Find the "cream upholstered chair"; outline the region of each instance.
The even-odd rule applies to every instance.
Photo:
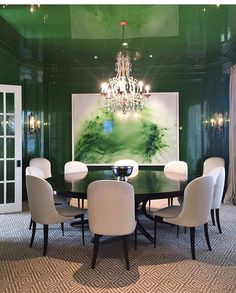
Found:
[[[219,233],[222,233],[221,227],[220,223],[219,210],[222,200],[224,188],[225,180],[225,168],[223,167],[216,167],[210,171],[208,175],[210,175],[217,179],[215,179],[213,198],[211,210],[211,216],[213,225],[215,225],[214,210],[215,212],[217,225],[218,227]]]
[[[212,204],[213,195],[214,187],[214,180],[213,176],[202,176],[190,182],[187,186],[184,193],[184,198],[183,207],[179,206],[172,206],[161,209],[153,213],[154,219],[154,247],[156,247],[156,236],[157,220],[180,226],[189,227],[190,229],[190,239],[191,245],[192,259],[195,260],[195,227],[200,225],[204,225],[205,237],[210,251],[211,249],[208,233],[208,219],[210,212]]]
[[[25,172],[26,177],[28,175],[36,176],[37,177],[44,178],[44,174],[43,174],[42,170],[36,167],[31,166],[27,166],[29,167],[26,167]]]
[[[82,178],[86,176],[88,172],[88,168],[86,164],[82,162],[78,161],[69,161],[65,163],[64,168],[64,175],[67,175],[75,173],[79,173],[83,176],[80,177]],[[84,201],[82,198],[82,208],[84,208]],[[78,205],[80,208],[80,201],[78,198]]]
[[[44,175],[44,177],[42,178],[46,179],[52,177],[51,168],[51,164],[49,160],[45,158],[34,158],[29,161],[29,166],[36,167],[42,171]]]
[[[45,179],[52,177],[51,168],[51,164],[49,160],[45,158],[34,158],[29,161],[29,166],[31,167],[35,167],[41,170],[44,176],[42,177]],[[56,191],[54,191],[54,202],[56,205],[59,204],[68,204],[68,198],[61,196],[56,194]]]
[[[80,217],[82,226],[82,239],[84,245],[84,216],[83,211],[75,207],[67,205],[61,205],[55,206],[53,198],[53,190],[51,186],[45,179],[29,175],[26,175],[26,185],[28,197],[29,207],[33,223],[32,235],[30,243],[30,247],[32,247],[35,235],[36,229],[36,223],[42,224],[44,233],[44,244],[43,255],[45,256],[47,252],[48,240],[48,225],[53,224],[61,223],[63,227],[64,221],[69,221],[76,217]]]
[[[164,167],[164,173],[166,173],[168,178],[168,174],[178,174],[183,175],[187,177],[188,175],[188,166],[186,162],[184,161],[169,161]],[[168,206],[172,205],[173,204],[173,200],[172,198],[170,199],[169,197],[168,202]],[[178,198],[180,204],[182,205],[182,198]]]
[[[219,157],[211,157],[207,159],[206,159],[203,164],[203,176],[208,175],[214,168],[221,167],[225,167],[225,160],[223,158]],[[213,225],[215,225],[214,209],[212,209],[211,212],[211,217]],[[220,210],[216,211],[217,215],[218,218],[219,214],[219,211]],[[221,230],[221,229],[218,230],[222,231]],[[217,227],[219,228],[219,226]],[[223,194],[222,195],[223,197]]]
[[[206,159],[203,164],[203,175],[208,175],[211,170],[217,167],[223,167],[225,166],[225,162],[223,158],[219,157],[211,157],[207,159]]]
[[[36,167],[30,166],[28,166],[27,168],[26,166],[25,173],[26,176],[29,175],[35,176],[40,178],[44,178],[44,174],[43,174],[42,170]],[[32,223],[32,218],[31,218],[29,226],[29,230],[31,229],[33,222]]]
[[[70,162],[66,162],[64,166],[64,174],[68,174],[82,172],[86,175],[88,172],[88,168],[86,164],[82,162],[76,161],[68,161]]]
[[[164,167],[164,172],[176,173],[179,174],[188,175],[188,166],[186,162],[184,161],[171,161],[167,163]]]
[[[137,162],[133,160],[129,159],[121,159],[123,160],[119,160],[114,163],[114,166],[132,166],[133,168],[132,174],[129,177],[131,178],[137,176],[139,170],[139,166]]]
[[[113,180],[99,180],[89,184],[87,192],[88,210],[89,230],[95,235],[94,240],[94,248],[92,264],[92,268],[95,268],[99,244],[99,240],[102,235],[118,236],[122,236],[123,242],[124,253],[126,264],[126,269],[129,270],[128,247],[127,236],[135,231],[135,249],[137,242],[135,212],[135,207],[134,190],[133,186],[126,182]]]

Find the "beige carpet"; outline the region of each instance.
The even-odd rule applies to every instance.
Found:
[[[80,229],[71,227],[67,224],[64,238],[58,225],[52,225],[49,231],[49,245],[47,257],[42,257],[42,250],[43,240],[42,227],[38,227],[33,248],[29,249],[29,242],[31,233],[28,229],[30,217],[28,210],[18,214],[0,215],[0,258],[1,262],[0,271],[0,292],[18,293],[23,292],[131,292],[161,292],[165,293],[172,292],[193,292],[232,293],[236,291],[236,206],[222,205],[221,210],[222,234],[218,234],[218,229],[209,222],[209,234],[213,251],[208,251],[201,227],[196,230],[196,261],[192,261],[190,252],[189,235],[184,233],[182,228],[178,240],[176,236],[176,227],[160,224],[158,228],[158,244],[156,249],[139,233],[138,238],[138,250],[134,251],[134,237],[130,236],[130,249],[129,253],[131,270],[126,272],[123,256],[122,243],[119,238],[105,238],[100,247],[96,268],[92,270],[90,266],[93,247],[91,243],[92,236],[86,228],[86,246],[81,246],[81,238]],[[151,234],[154,223],[142,217],[142,222]]]

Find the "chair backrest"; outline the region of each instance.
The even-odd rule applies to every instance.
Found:
[[[51,186],[45,179],[37,177],[30,175],[26,175],[26,184],[28,199],[29,207],[32,219],[36,222],[42,224],[51,224],[56,222],[58,218],[58,214],[55,208],[54,203],[53,194],[53,190]]]
[[[26,166],[25,173],[26,177],[28,175],[36,176],[37,177],[44,178],[44,175],[42,171],[41,170],[41,169],[35,167],[29,166],[27,168]]]
[[[109,180],[99,180],[93,182],[89,184],[87,192],[88,208],[88,213],[89,227],[91,232],[95,234],[104,235],[114,235],[118,236],[131,234],[135,229],[136,224],[135,219],[135,210],[134,189],[132,185],[128,183],[123,181]]]
[[[88,168],[86,164],[82,162],[76,161],[68,161],[70,162],[66,162],[64,166],[64,174],[68,174],[82,172],[86,173],[88,172]]]
[[[51,170],[51,165],[50,161],[45,158],[34,158],[30,160],[29,164],[30,166],[39,168],[43,173],[44,175],[44,179],[46,179],[50,177],[52,177]]]
[[[132,166],[133,168],[132,174],[129,176],[130,178],[134,177],[138,174],[139,168],[139,166],[137,162],[133,160],[129,159],[121,159],[123,160],[119,160],[114,163],[114,166]]]
[[[225,166],[225,162],[223,158],[219,157],[211,157],[209,158],[204,161],[203,168],[203,176],[208,175],[211,170],[217,167],[223,167]]]
[[[213,176],[215,179],[214,192],[213,194],[212,209],[215,209],[220,208],[221,203],[223,195],[225,180],[225,168],[223,167],[218,167],[211,170],[208,175]]]
[[[208,220],[212,204],[213,195],[214,187],[214,180],[213,176],[202,176],[190,182],[186,188],[184,194],[183,208],[178,217],[183,224],[188,227],[194,227],[205,224]]]
[[[188,166],[186,162],[182,161],[171,161],[167,163],[164,167],[164,172],[175,173],[179,174],[188,175]]]

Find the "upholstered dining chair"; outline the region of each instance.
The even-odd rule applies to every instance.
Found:
[[[29,175],[35,176],[37,177],[44,178],[44,174],[43,174],[42,170],[36,167],[31,166],[27,166],[25,170],[25,174],[26,176]]]
[[[41,178],[45,179],[44,178],[44,174],[41,169],[31,166],[27,166],[25,170],[25,176],[30,175]],[[54,196],[54,203],[55,205],[62,204],[67,204],[69,203],[69,199],[68,198],[59,196],[55,194],[55,191],[53,192]],[[32,218],[31,218],[29,226],[29,231],[32,227]],[[64,234],[64,229],[63,232],[62,230],[63,234]]]
[[[171,161],[167,163],[164,167],[164,172],[176,173],[179,174],[188,175],[188,166],[186,162],[184,161]]]
[[[215,225],[215,222],[214,213],[215,211],[217,226],[220,234],[221,232],[222,234],[221,224],[220,226],[219,208],[220,208],[223,196],[224,187],[225,181],[225,169],[222,165],[221,167],[217,167],[211,170],[208,175],[210,175],[217,179],[215,179],[215,182],[214,188],[213,199],[211,209],[211,217],[213,225]]]
[[[46,179],[52,177],[51,168],[51,164],[49,160],[45,158],[41,158],[34,158],[29,161],[29,166],[31,167],[35,167],[41,170],[43,174],[43,178]],[[58,195],[57,194],[55,190],[54,192],[54,202],[56,205],[59,204],[68,204],[69,200],[68,198]]]
[[[214,180],[213,176],[202,176],[190,182],[187,186],[184,193],[184,199],[183,206],[172,206],[157,210],[153,213],[154,219],[154,247],[156,247],[156,243],[157,223],[159,221],[180,226],[189,227],[190,229],[190,238],[192,258],[194,260],[196,259],[195,252],[195,227],[202,225],[204,225],[204,229],[206,241],[210,251],[211,249],[208,233],[208,219],[210,212],[212,204],[213,195],[214,187]]]
[[[225,160],[223,158],[219,157],[211,157],[207,159],[206,159],[203,164],[203,176],[206,175],[208,175],[211,170],[217,167],[225,167]]]
[[[184,161],[169,161],[164,167],[164,173],[169,174],[171,174],[170,173],[183,175],[187,177],[188,175],[188,166],[186,162]],[[173,200],[174,199],[170,198],[168,200],[168,206],[173,205]],[[180,204],[182,205],[182,198],[178,198]]]
[[[82,240],[84,246],[84,215],[82,210],[72,206],[68,205],[61,205],[55,206],[53,198],[53,190],[51,186],[45,179],[37,177],[30,175],[26,175],[26,185],[28,197],[29,207],[33,223],[32,236],[31,235],[30,247],[32,247],[35,235],[36,229],[36,223],[42,224],[44,233],[44,241],[43,256],[47,255],[48,237],[48,225],[53,224],[61,223],[63,230],[64,222],[69,221],[77,217],[81,217],[82,231]]]
[[[36,167],[30,166],[28,166],[27,168],[26,166],[25,173],[26,177],[28,175],[36,176],[34,177],[44,178],[44,174],[43,174],[42,170]],[[29,229],[29,231],[32,227],[33,222],[32,221],[32,217],[30,220]]]
[[[44,176],[43,178],[46,179],[51,177],[52,176],[51,169],[51,164],[49,160],[45,158],[41,158],[41,157],[39,158],[34,158],[29,161],[29,166],[38,168],[39,169],[43,172]]]
[[[82,178],[86,176],[88,172],[88,168],[86,164],[82,162],[78,161],[69,161],[65,163],[64,168],[64,174],[67,175],[75,173],[81,173],[82,176],[80,177]],[[84,201],[82,198],[82,203],[81,207],[84,208]],[[78,200],[78,207],[80,207],[80,200]]]
[[[89,184],[87,192],[89,229],[94,235],[94,249],[92,263],[92,268],[95,268],[99,245],[99,241],[102,235],[115,236],[122,236],[124,253],[126,264],[126,269],[129,270],[128,245],[127,236],[135,231],[135,249],[137,244],[137,236],[135,214],[135,209],[134,190],[133,186],[126,182],[113,180],[98,180]]]
[[[78,161],[69,161],[65,163],[64,168],[64,174],[68,174],[82,172],[86,175],[88,172],[88,168],[86,164],[82,162]]]
[[[137,176],[137,175],[139,171],[139,166],[137,162],[133,160],[129,159],[123,159],[116,161],[114,164],[114,166],[132,166],[133,168],[132,174],[129,177],[131,178]]]

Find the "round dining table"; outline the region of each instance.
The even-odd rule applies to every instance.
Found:
[[[127,182],[133,185],[135,193],[135,204],[138,228],[144,235],[148,239],[153,243],[153,237],[145,230],[140,221],[138,216],[140,213],[153,220],[152,215],[147,212],[146,205],[149,200],[156,199],[160,199],[178,197],[182,197],[184,194],[184,190],[188,183],[192,180],[192,176],[188,176],[151,169],[141,169],[135,177],[129,177]],[[54,176],[47,179],[47,181],[51,184],[53,189],[57,192],[57,195],[65,196],[70,198],[85,199],[87,198],[87,188],[90,183],[97,180],[117,180],[111,169],[99,170],[91,169],[86,173],[80,172],[58,176]]]

